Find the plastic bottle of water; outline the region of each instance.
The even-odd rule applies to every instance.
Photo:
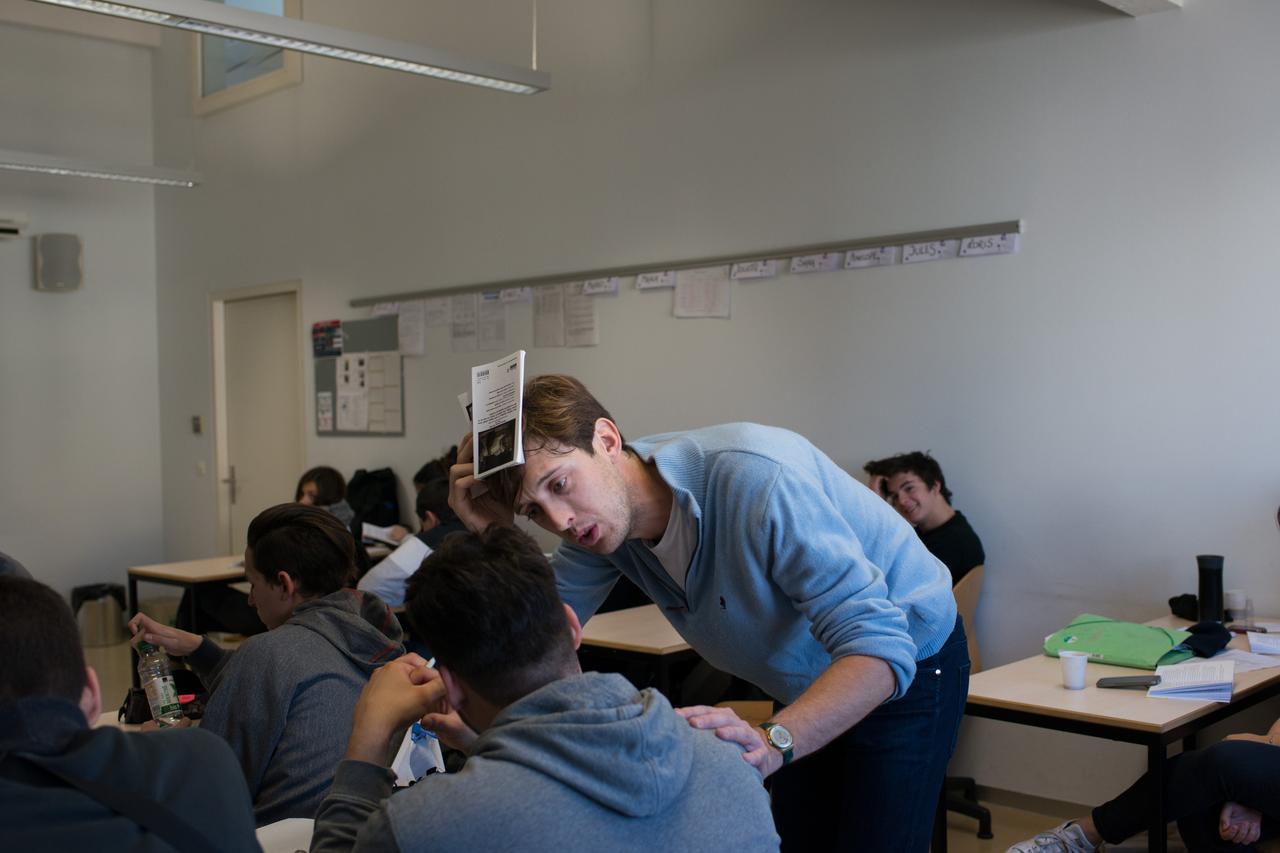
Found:
[[[160,649],[142,640],[138,645],[139,660],[138,671],[142,686],[146,693],[153,718],[160,727],[170,727],[178,724],[182,716],[175,685],[169,666],[166,654]]]

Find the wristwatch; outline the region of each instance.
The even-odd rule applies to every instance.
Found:
[[[764,722],[760,727],[764,730],[767,742],[782,753],[784,767],[790,762],[793,756],[794,739],[789,729],[777,722]]]

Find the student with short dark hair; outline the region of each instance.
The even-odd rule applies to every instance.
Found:
[[[408,537],[389,555],[373,567],[359,579],[358,588],[376,595],[393,607],[404,606],[406,581],[420,568],[423,559],[451,533],[466,529],[448,503],[448,479],[438,479],[425,484],[417,494],[416,511],[422,527],[415,536]]]
[[[427,484],[437,479],[443,479],[447,480],[449,468],[456,462],[457,452],[457,445],[453,445],[438,457],[427,462],[413,475],[412,481],[416,491],[421,492]]]
[[[345,525],[349,527],[354,518],[354,512],[346,500],[346,480],[340,472],[330,466],[317,466],[308,470],[300,477],[295,492],[295,501],[307,505],[320,507],[334,514]]]
[[[488,850],[553,850],[563,852],[624,849],[761,851],[779,848],[760,774],[741,758],[741,747],[690,727],[654,689],[638,691],[619,674],[581,673],[575,652],[582,634],[577,617],[558,597],[552,570],[535,542],[517,529],[494,527],[482,533],[461,532],[448,537],[409,581],[408,606],[411,622],[438,656],[438,674],[416,655],[407,655],[376,672],[356,708],[347,754],[317,815],[311,851]],[[429,777],[390,798],[393,775],[385,766],[388,740],[417,718],[471,755],[460,773]],[[447,715],[432,713],[443,699],[454,710]]]
[[[353,541],[349,532],[333,515],[317,507],[290,502],[263,511],[250,523],[244,560],[251,588],[249,599],[269,631],[249,639],[235,652],[224,651],[208,639],[162,625],[140,613],[129,624],[139,637],[187,660],[211,691],[202,727],[225,738],[238,756],[254,800],[255,815],[259,825],[290,817],[312,817],[341,757],[349,717],[370,674],[383,663],[404,653],[401,627],[387,606],[375,596],[347,587],[353,577]]]
[[[926,452],[914,451],[878,460],[869,461],[863,466],[869,477],[869,486],[887,500],[915,529],[926,548],[945,564],[951,573],[953,586],[972,570],[985,562],[985,553],[981,541],[963,514],[951,506],[952,495],[938,462]]]
[[[51,589],[28,578],[0,577],[0,733],[0,850],[170,851],[175,849],[213,851],[258,851],[250,799],[232,751],[219,737],[199,729],[130,734],[113,727],[91,728],[101,712],[101,692],[95,671],[85,664],[75,620],[67,604]]]

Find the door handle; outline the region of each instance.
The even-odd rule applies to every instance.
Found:
[[[229,467],[229,477],[221,480],[222,483],[229,484],[230,488],[230,503],[233,504],[236,502],[236,474],[234,464]]]

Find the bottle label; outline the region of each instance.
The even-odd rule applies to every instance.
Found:
[[[180,713],[180,707],[173,678],[169,675],[154,678],[146,683],[145,688],[153,718],[160,722],[162,717]]]

